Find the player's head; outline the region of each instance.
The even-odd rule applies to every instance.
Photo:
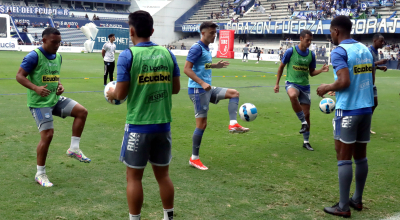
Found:
[[[153,26],[153,19],[151,15],[147,12],[142,10],[139,10],[129,15],[129,19],[130,33],[131,39],[134,44],[136,44],[137,40],[140,39],[148,39],[148,41],[151,35],[152,35],[154,31]]]
[[[59,31],[55,28],[51,27],[47,28],[42,32],[43,43],[43,46],[42,46],[45,51],[49,53],[54,54],[56,53],[60,45],[61,41],[61,35]]]
[[[308,48],[310,45],[313,39],[313,36],[311,31],[309,30],[303,30],[300,34],[300,44],[303,48],[304,47]]]
[[[384,47],[385,42],[384,37],[383,35],[378,33],[379,34],[375,34],[373,37],[373,45],[375,49],[379,49]]]
[[[109,33],[108,38],[110,42],[114,42],[115,40],[115,34],[110,34]]]
[[[332,40],[334,45],[339,45],[339,38],[344,39],[350,38],[350,35],[352,27],[352,23],[348,16],[347,16],[342,15],[338,16],[331,21],[330,31]]]
[[[211,43],[213,43],[217,33],[217,29],[218,25],[212,22],[208,21],[204,22],[200,25],[200,30],[202,37],[202,41],[207,45]]]

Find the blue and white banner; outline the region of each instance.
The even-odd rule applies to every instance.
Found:
[[[283,21],[270,21],[250,22],[228,23],[218,23],[221,30],[235,30],[235,34],[299,34],[302,30],[306,29],[310,30],[314,34],[330,34],[330,24],[331,20],[313,20],[309,21],[301,20],[285,20]],[[353,25],[351,34],[362,34],[385,33],[400,33],[400,18],[392,18],[390,19],[363,19],[351,20]],[[197,32],[197,29],[193,28],[198,26],[198,24],[188,24],[182,26],[182,30],[177,30],[184,32]]]
[[[295,17],[299,19],[303,19],[304,20],[306,19],[306,15],[309,14],[314,14],[312,15],[317,16],[318,12],[322,13],[324,11],[320,10],[315,10],[313,11],[301,11],[295,12],[293,13],[292,18]]]
[[[67,9],[56,9],[48,8],[36,7],[16,6],[10,6],[0,5],[0,13],[7,13],[10,11],[12,12],[10,13],[27,14],[37,14],[38,11],[40,15],[41,14],[49,14],[53,13],[55,15],[69,15],[69,10]]]
[[[350,12],[352,12],[354,16],[355,12],[356,14],[357,9],[339,9],[337,10],[336,11],[336,15],[342,15],[349,16]]]
[[[129,44],[130,40],[129,29],[115,28],[98,28],[98,32],[96,36],[95,38],[94,36],[94,45],[93,49],[96,50],[102,50],[103,45],[107,42],[108,42],[108,35],[111,34],[115,34],[116,39],[114,43],[116,44],[116,50],[124,50],[128,48],[129,48]]]

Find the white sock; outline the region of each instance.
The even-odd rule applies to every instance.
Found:
[[[46,173],[45,166],[41,166],[37,165],[37,171],[36,176],[43,174],[45,174]]]
[[[302,122],[302,124],[308,124],[307,121],[303,121],[305,122]]]
[[[79,143],[81,138],[79,137],[72,136],[71,138],[71,142],[70,149],[73,150],[78,150],[79,148]]]
[[[304,143],[309,143],[309,141],[304,141]]]
[[[140,220],[141,218],[140,219],[140,214],[136,215],[129,214],[129,220]]]
[[[199,159],[199,156],[192,155],[191,158],[193,160]]]
[[[174,208],[170,208],[172,209],[164,209],[164,219],[162,220],[172,220],[173,218],[173,214]],[[169,213],[171,213],[171,212],[173,213],[169,215],[171,215],[171,219],[168,214]]]
[[[235,125],[237,122],[238,124],[237,120],[230,120],[230,125]]]

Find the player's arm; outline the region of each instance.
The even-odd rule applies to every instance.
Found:
[[[108,99],[111,100],[115,99],[118,100],[122,100],[126,98],[128,94],[130,86],[130,82],[131,78],[130,73],[130,68],[132,64],[132,54],[130,50],[126,49],[121,53],[117,62],[117,81],[116,85],[115,90],[111,87],[110,88],[107,92]]]
[[[314,52],[312,52],[312,62],[310,64],[309,69],[309,73],[311,77],[318,75],[323,72],[328,72],[329,70],[329,66],[326,64],[324,64],[322,68],[318,70],[314,69],[316,68],[316,61]]]
[[[172,94],[178,94],[180,90],[180,71],[179,66],[176,59],[175,55],[170,51],[169,52],[170,54],[174,64],[173,75],[173,77]]]
[[[276,84],[274,88],[275,93],[278,93],[279,91],[279,84],[281,77],[283,73],[283,71],[286,65],[285,63],[281,62],[279,68],[278,66],[277,79]]]
[[[387,67],[385,66],[379,66],[377,65],[382,65],[387,63],[387,60],[386,59],[382,59],[382,60],[377,61],[373,64],[375,64],[375,66],[374,70],[378,69],[383,71],[385,72],[387,71]]]
[[[49,95],[50,94],[50,90],[46,89],[47,85],[43,86],[38,86],[34,84],[29,80],[28,81],[27,77],[29,74],[29,73],[25,71],[21,66],[18,71],[16,76],[16,80],[23,86],[29,89],[34,91],[39,95],[43,97],[45,97]]]
[[[226,68],[229,64],[229,62],[221,60],[220,62],[219,60],[219,62],[215,64],[211,64],[211,68],[218,68],[216,69],[222,68]]]
[[[348,67],[347,62],[347,54],[343,49],[342,53],[338,52],[332,52],[331,56],[332,60],[332,63],[336,71],[337,79],[334,83],[330,84],[321,84],[317,89],[317,94],[323,98],[325,94],[330,91],[337,91],[342,90],[350,86],[351,81],[350,80],[350,76]]]
[[[191,79],[200,85],[207,91],[211,89],[211,86],[207,83],[206,83],[196,75],[194,71],[192,69],[194,64],[191,62],[186,60],[184,68],[184,73]]]
[[[106,49],[105,51],[106,45],[107,44],[104,44],[102,50],[102,55],[103,59],[105,57]]]
[[[279,92],[279,84],[281,77],[283,73],[283,71],[287,63],[289,63],[291,55],[292,55],[293,51],[292,49],[288,49],[283,56],[280,64],[278,68],[277,77],[277,79],[276,84],[274,88],[274,92],[277,93]]]

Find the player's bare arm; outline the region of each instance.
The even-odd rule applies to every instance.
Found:
[[[337,71],[337,79],[334,83],[330,84],[321,84],[317,89],[317,94],[322,97],[328,92],[331,91],[338,91],[346,88],[349,87],[351,82],[350,81],[349,69],[348,68],[344,68]]]
[[[194,64],[186,60],[184,68],[184,72],[187,76],[200,85],[201,85],[204,90],[208,91],[212,88],[211,87],[210,85],[199,78],[192,69]]]
[[[106,51],[103,49],[102,50],[102,56],[104,59]]]
[[[211,68],[218,68],[216,69],[221,68],[226,68],[229,64],[229,62],[221,60],[222,61],[217,62],[219,63],[213,64],[212,63]]]
[[[319,70],[315,70],[314,68],[309,70],[310,76],[313,76],[311,77],[318,75],[323,72],[328,72],[329,70],[329,65],[325,64],[324,64],[322,68]]]
[[[65,90],[63,86],[60,81],[60,78],[58,82],[58,86],[57,90],[56,95],[61,95],[64,91]]]
[[[279,93],[279,85],[280,79],[283,73],[283,71],[285,67],[286,64],[282,63],[281,62],[279,68],[278,66],[277,79],[276,84],[274,88],[274,92],[277,93]]]
[[[18,71],[16,76],[16,80],[22,85],[27,88],[34,91],[39,95],[42,97],[45,97],[49,95],[50,94],[50,90],[46,89],[47,85],[43,86],[37,86],[27,79],[27,77],[29,74],[29,73],[25,71],[21,66]]]
[[[176,76],[178,77],[173,77],[173,83],[172,90],[172,94],[178,94],[180,90],[180,77]]]

